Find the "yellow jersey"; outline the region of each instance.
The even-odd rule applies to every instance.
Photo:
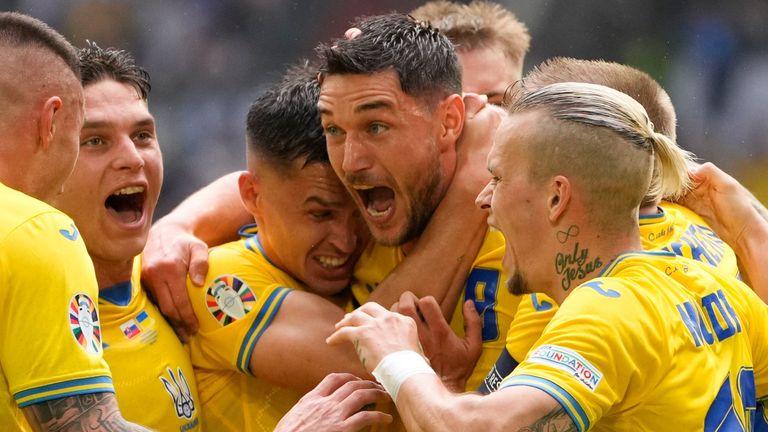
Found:
[[[263,252],[257,235],[245,239],[225,244],[210,250],[208,275],[202,289],[188,282],[188,292],[199,323],[199,332],[190,339],[190,351],[202,406],[202,424],[204,429],[219,431],[272,431],[280,419],[299,399],[301,395],[254,377],[248,369],[253,348],[278,312],[284,299],[294,289],[303,289],[303,285],[270,262]]]
[[[663,250],[709,264],[725,274],[740,278],[736,255],[731,248],[712,231],[700,216],[685,207],[663,200],[656,214],[639,216],[640,234],[644,251]],[[526,355],[556,311],[558,304],[544,294],[531,294],[523,297],[506,337],[506,347],[478,390],[486,394],[496,389],[503,378],[509,374]]]
[[[98,290],[93,266],[79,232],[70,218],[46,204],[0,183],[0,304],[4,305],[0,318],[0,423],[4,430],[30,430],[20,408],[50,400],[82,394],[114,391],[110,372],[102,356],[101,325],[97,308]]]
[[[768,396],[768,308],[744,283],[708,265],[664,251],[627,253],[619,256],[604,269],[598,277],[579,286],[567,297],[527,357],[501,384],[500,389],[520,385],[538,388],[556,399],[570,416],[578,430],[613,431],[749,431],[755,428],[757,403]]]
[[[126,420],[138,423],[153,430],[183,432],[200,430],[200,403],[189,354],[172,329],[141,287],[140,276],[140,258],[134,259],[134,269],[131,280],[100,290],[99,305],[102,321],[104,356],[112,372],[115,390],[121,413]]]
[[[457,334],[463,335],[462,305],[467,300],[473,301],[482,321],[482,333],[483,347],[481,355],[465,388],[469,390],[477,389],[503,350],[505,343],[505,336],[520,301],[520,296],[513,296],[505,286],[507,276],[502,265],[505,248],[504,236],[497,230],[489,229],[482,245],[473,263],[471,271],[466,281],[463,293],[453,315],[451,326]],[[370,293],[405,258],[401,248],[383,246],[372,242],[361,256],[355,268],[352,289],[353,296],[359,304],[366,302]]]

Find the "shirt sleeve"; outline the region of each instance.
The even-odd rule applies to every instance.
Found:
[[[203,288],[197,287],[188,282],[188,291],[200,326],[198,334],[189,342],[193,362],[196,367],[224,370],[235,370],[250,375],[249,363],[253,349],[278,312],[285,298],[293,290],[279,280],[270,277],[269,272],[256,268],[231,251],[223,251],[212,255],[208,275]]]
[[[102,356],[101,325],[97,308],[98,290],[93,267],[82,239],[71,219],[59,213],[52,212],[41,214],[24,222],[9,233],[0,246],[0,271],[5,281],[0,294],[4,308],[0,318],[0,338],[3,342],[0,360],[12,394],[20,407],[62,397],[99,392],[113,392],[110,372]]]
[[[587,430],[599,419],[625,394],[630,381],[642,375],[636,359],[643,358],[642,371],[659,370],[660,358],[638,353],[642,348],[633,345],[633,340],[645,340],[632,326],[621,323],[643,322],[636,316],[642,308],[629,296],[622,295],[621,284],[609,279],[596,279],[581,286],[570,295],[526,359],[501,384],[500,388],[518,385],[535,387],[549,394],[561,404],[580,431]]]

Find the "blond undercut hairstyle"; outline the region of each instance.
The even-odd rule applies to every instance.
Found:
[[[683,168],[686,162],[671,140],[663,134],[656,132],[643,106],[626,94],[605,86],[586,83],[565,82],[548,85],[535,90],[522,89],[508,109],[511,114],[535,111],[546,112],[550,124],[542,124],[540,136],[527,144],[526,154],[533,155],[529,160],[529,174],[533,180],[543,180],[562,173],[579,182],[594,214],[600,223],[608,224],[610,215],[629,214],[639,207],[644,195],[663,196],[673,195],[689,188],[688,180],[669,173],[662,179],[653,178],[654,159],[659,160],[659,165]]]
[[[663,134],[671,140],[673,145],[669,148],[669,152],[678,153],[677,157],[662,159],[658,156],[654,165],[654,180],[651,184],[651,188],[642,203],[643,207],[657,204],[660,198],[675,199],[680,198],[690,185],[688,178],[688,167],[695,159],[693,154],[679,147],[676,143],[676,114],[669,95],[650,75],[635,68],[617,63],[598,60],[585,60],[570,58],[558,57],[546,61],[529,72],[523,80],[523,86],[528,92],[551,84],[565,82],[581,82],[602,85],[617,90],[630,96],[643,106],[654,127],[655,131]],[[678,184],[677,188],[667,184],[656,185],[660,182]],[[673,164],[681,159],[685,160],[683,164]],[[663,191],[661,197],[656,191]]]
[[[427,3],[415,9],[410,13],[415,19],[428,22],[449,38],[459,52],[488,47],[498,44],[502,49],[509,60],[521,65],[530,45],[530,36],[527,27],[511,12],[500,5],[489,1],[475,0],[468,4],[462,4],[444,0],[436,0]]]

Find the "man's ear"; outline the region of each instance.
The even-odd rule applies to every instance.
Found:
[[[261,184],[258,176],[250,171],[242,171],[238,179],[238,184],[242,203],[246,208],[255,218],[259,218],[259,201]]]
[[[43,150],[47,150],[51,144],[56,131],[56,126],[55,122],[63,115],[61,110],[63,103],[60,97],[56,96],[52,96],[45,101],[41,109],[40,120],[38,126],[38,140]]]
[[[551,179],[548,191],[547,204],[549,221],[555,225],[569,206],[572,195],[572,185],[569,179],[564,176],[556,176]]]
[[[441,131],[440,136],[441,150],[447,146],[454,147],[463,129],[465,110],[464,102],[460,94],[452,94],[444,99],[439,106],[441,117]]]

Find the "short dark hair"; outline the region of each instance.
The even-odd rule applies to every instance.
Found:
[[[324,134],[317,106],[320,90],[317,74],[317,68],[305,61],[297,65],[290,67],[280,82],[274,85],[254,101],[249,110],[247,118],[247,135],[248,149],[258,157],[266,159],[271,166],[286,173],[296,159],[305,158],[305,166],[313,162],[329,163]]]
[[[322,73],[327,75],[344,74],[370,74],[392,69],[397,73],[403,92],[415,97],[427,99],[430,104],[451,94],[461,94],[461,71],[454,48],[449,39],[427,23],[417,21],[408,15],[395,13],[361,18],[352,26],[361,29],[361,34],[351,39],[344,38],[335,40],[332,44],[320,44],[316,50],[320,58]]]
[[[76,48],[69,43],[62,35],[40,20],[17,12],[0,12],[0,45],[4,45],[17,47],[32,46],[46,49],[62,59],[77,78],[80,79],[80,66]]]
[[[136,65],[132,55],[126,51],[113,48],[103,49],[93,42],[88,41],[85,47],[80,49],[78,53],[81,64],[81,82],[83,87],[104,80],[109,79],[132,86],[139,94],[142,99],[147,100],[151,89],[151,85],[149,73],[141,67]]]

